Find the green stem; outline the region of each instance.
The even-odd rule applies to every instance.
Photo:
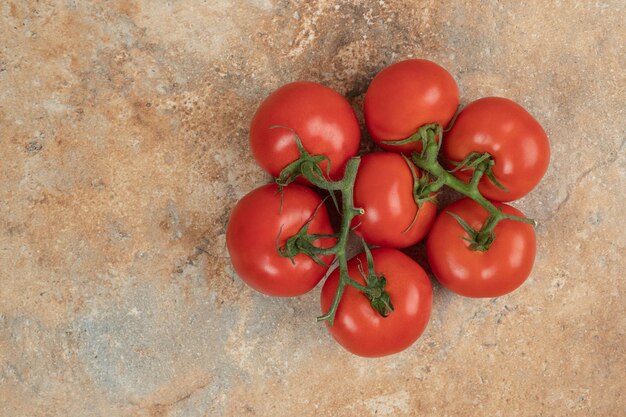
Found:
[[[334,322],[334,318],[340,301],[343,295],[347,281],[346,276],[348,276],[348,272],[347,261],[344,256],[339,258],[340,278],[336,291],[330,306],[327,312],[321,316],[316,317],[318,322],[323,321],[328,321],[329,326],[332,326]]]
[[[325,265],[318,255],[335,255],[339,264],[340,278],[336,292],[329,311],[317,320],[327,320],[331,326],[346,285],[351,285],[363,293],[368,297],[373,308],[385,317],[394,310],[389,295],[384,291],[385,279],[366,280],[366,285],[361,284],[351,278],[348,274],[346,251],[347,242],[352,222],[355,216],[364,214],[364,209],[355,208],[353,202],[353,190],[360,161],[359,157],[351,158],[346,165],[343,178],[339,181],[331,181],[328,177],[330,165],[327,165],[326,176],[319,166],[321,162],[326,161],[330,164],[329,158],[322,155],[312,155],[307,152],[295,131],[289,127],[275,126],[271,128],[283,128],[291,130],[294,134],[297,146],[300,152],[300,157],[284,168],[275,181],[282,187],[287,186],[302,174],[311,184],[328,191],[342,217],[340,229],[338,235],[308,234],[308,225],[311,220],[304,225],[296,235],[290,237],[282,247],[278,247],[278,236],[276,241],[279,254],[284,257],[289,257],[294,263],[294,257],[301,253],[306,254],[319,264]],[[322,248],[315,245],[313,241],[336,236],[336,244],[329,248]],[[335,191],[341,191],[342,199],[342,209],[340,209],[335,196]],[[368,260],[373,275],[373,261]],[[370,259],[371,255],[366,245],[366,251]]]
[[[314,166],[307,164],[303,167],[302,173],[309,181],[320,188],[330,191],[335,190],[341,191],[342,199],[342,207],[343,215],[339,234],[336,245],[331,248],[327,248],[328,252],[324,253],[325,249],[316,247],[311,244],[312,253],[321,254],[334,254],[338,257],[341,255],[345,256],[345,248],[349,234],[351,222],[355,216],[364,214],[363,209],[358,209],[353,206],[353,187],[360,162],[360,158],[356,157],[350,159],[346,165],[343,179],[339,181],[327,181],[316,176]]]
[[[372,288],[366,285],[363,285],[359,283],[350,277],[348,275],[347,278],[346,284],[348,284],[352,286],[358,290],[366,294],[372,295],[379,296],[381,292],[380,289]]]
[[[323,315],[317,318],[318,321],[322,321],[327,320],[331,326],[346,285],[351,285],[361,291],[368,294],[372,292],[370,288],[362,285],[350,278],[347,265],[346,247],[352,221],[355,216],[364,214],[363,209],[354,207],[353,198],[353,190],[357,172],[360,162],[360,158],[356,157],[349,160],[346,166],[343,179],[339,181],[327,181],[318,177],[312,164],[305,164],[302,168],[303,175],[312,183],[320,188],[330,191],[335,190],[341,191],[342,200],[341,204],[343,214],[339,233],[336,244],[331,248],[319,248],[312,244],[305,244],[311,253],[320,254],[334,254],[339,264],[340,277],[337,289],[329,310]]]
[[[463,182],[445,169],[437,160],[438,154],[442,138],[440,141],[428,140],[424,144],[424,148],[422,155],[414,154],[412,160],[418,167],[428,172],[437,179],[433,182],[434,187],[429,188],[429,192],[436,191],[431,188],[441,188],[444,184],[462,194],[472,199],[486,209],[489,214],[489,217],[476,236],[476,246],[480,250],[487,250],[492,239],[494,229],[499,222],[504,219],[514,220],[535,225],[534,220],[522,217],[505,214],[502,212],[492,203],[483,196],[478,189],[478,184],[484,173],[484,168],[479,165],[475,170],[469,183]]]
[[[306,240],[301,240],[303,241],[298,241],[298,248],[301,249],[301,252],[309,253],[317,255],[336,255],[339,249],[338,243],[331,247],[327,248],[321,248]]]
[[[319,173],[317,169],[315,164],[311,162],[307,162],[302,165],[302,173],[311,183],[320,188],[328,191],[345,190],[346,176],[345,174],[343,179],[339,181],[329,181],[323,178],[320,178]],[[360,162],[360,158],[355,165],[357,166],[350,169],[354,169],[354,176],[356,176],[356,171]],[[348,172],[348,165],[346,165],[346,175]],[[351,159],[348,164],[353,160]]]

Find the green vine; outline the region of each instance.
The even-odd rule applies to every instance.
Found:
[[[326,313],[318,317],[317,321],[327,321],[329,325],[333,325],[336,312],[346,286],[350,285],[363,293],[370,301],[371,306],[384,317],[394,310],[388,293],[384,290],[386,281],[383,276],[375,274],[373,260],[367,246],[363,241],[368,259],[368,273],[364,275],[366,285],[362,285],[349,276],[348,271],[346,248],[352,221],[355,216],[364,214],[364,209],[354,207],[353,196],[354,184],[360,162],[360,157],[351,158],[346,165],[343,178],[337,181],[333,181],[324,176],[318,164],[326,158],[309,154],[302,145],[299,137],[294,133],[300,152],[300,158],[289,165],[282,171],[276,181],[281,186],[286,186],[301,175],[314,185],[329,192],[332,198],[335,191],[341,192],[341,208],[342,218],[339,232],[335,235],[308,234],[308,228],[310,221],[305,224],[296,235],[290,237],[283,246],[277,248],[279,255],[293,259],[298,254],[303,253],[308,255],[318,263],[322,262],[318,257],[325,255],[334,255],[338,265],[340,276],[339,283],[329,309]],[[315,240],[334,236],[337,240],[334,246],[327,248],[322,248],[315,245]]]
[[[487,251],[495,238],[494,229],[499,222],[505,219],[528,223],[534,226],[536,222],[531,219],[504,213],[482,195],[478,189],[479,180],[485,175],[498,187],[505,189],[496,179],[492,172],[493,158],[487,153],[471,153],[451,171],[446,170],[438,161],[439,152],[443,139],[441,125],[425,125],[414,136],[422,142],[422,151],[413,153],[412,160],[414,164],[431,175],[434,180],[426,187],[422,188],[422,196],[428,196],[438,191],[445,185],[470,198],[478,203],[488,211],[489,217],[478,231],[474,230],[464,221],[457,216],[454,216],[469,236],[471,250]],[[464,170],[474,169],[470,181],[466,184],[451,173],[459,169]]]

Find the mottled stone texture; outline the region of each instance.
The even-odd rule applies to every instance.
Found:
[[[186,416],[617,416],[626,413],[625,301],[625,182],[626,13],[623,1],[368,1],[213,0],[209,1],[31,1],[7,0],[0,3],[0,416]],[[359,115],[368,82],[383,66],[408,57],[427,57],[445,66],[459,82],[463,104],[485,95],[502,95],[520,102],[540,120],[551,137],[553,159],[543,183],[515,206],[539,221],[537,261],[530,281],[514,294],[491,300],[463,299],[436,285],[433,317],[423,338],[402,354],[373,361],[345,353],[312,318],[317,314],[319,289],[299,299],[272,299],[253,292],[234,276],[225,248],[224,232],[229,211],[240,197],[269,179],[253,162],[247,144],[248,123],[259,101],[280,85],[300,78],[321,82],[347,95]]]

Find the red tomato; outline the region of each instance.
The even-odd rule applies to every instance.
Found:
[[[396,249],[379,248],[372,250],[375,271],[385,276],[387,282],[385,289],[389,294],[394,310],[387,317],[383,317],[371,307],[369,300],[364,294],[349,285],[345,289],[344,293],[337,310],[333,326],[328,328],[334,339],[349,351],[357,355],[367,357],[378,357],[399,352],[407,348],[417,340],[426,328],[430,315],[432,303],[432,286],[424,270],[415,261]],[[339,280],[339,272],[337,268],[325,282],[321,295],[321,306],[324,314],[330,306]],[[358,269],[359,261],[367,274],[366,254],[362,253],[348,262],[349,276],[360,283],[366,284]]]
[[[533,227],[529,224],[511,220],[502,220],[494,227],[495,239],[487,251],[483,252],[471,250],[467,241],[461,237],[469,237],[456,219],[446,212],[452,212],[460,217],[476,230],[480,229],[488,217],[488,212],[479,204],[468,198],[464,198],[446,207],[437,217],[427,240],[427,257],[433,273],[444,286],[454,292],[467,297],[497,297],[508,293],[519,287],[529,276],[534,262],[536,250],[536,239]],[[505,213],[524,217],[522,213],[513,207],[500,203],[495,205]]]
[[[367,91],[364,103],[364,115],[367,128],[373,140],[384,149],[396,152],[409,152],[421,149],[421,142],[398,146],[382,144],[383,141],[403,140],[416,133],[421,126],[432,123],[439,123],[445,128],[454,116],[459,104],[459,92],[455,80],[444,68],[430,61],[422,59],[412,59],[399,62],[380,71],[373,80]]]
[[[358,226],[354,232],[365,239],[369,243],[381,246],[400,248],[411,246],[421,240],[427,233],[435,219],[437,208],[436,204],[432,202],[425,202],[419,210],[413,196],[413,187],[414,179],[406,160],[400,154],[385,152],[378,152],[363,156],[357,175],[354,188],[354,206],[365,209],[365,214],[354,218],[352,226]],[[418,168],[413,167],[419,178],[420,172]]]
[[[257,188],[242,198],[232,211],[226,234],[227,245],[235,272],[251,287],[265,294],[277,296],[294,296],[304,294],[316,286],[328,269],[314,262],[308,255],[300,254],[294,257],[295,264],[288,258],[284,258],[277,252],[276,239],[280,233],[278,244],[283,245],[288,238],[296,234],[317,210],[308,230],[309,234],[333,234],[327,211],[320,197],[309,188],[295,184],[291,184],[283,189],[281,213],[281,197],[277,185],[271,184]],[[319,239],[315,244],[321,247],[331,247],[334,243],[334,239]],[[329,266],[333,259],[332,255],[319,257]]]
[[[305,149],[312,155],[327,155],[330,160],[330,179],[341,179],[346,161],[357,154],[360,141],[360,128],[353,109],[346,99],[334,90],[313,82],[295,82],[283,86],[275,91],[263,101],[253,118],[250,130],[250,141],[254,157],[261,167],[275,177],[290,163],[298,159],[299,153],[293,131],[286,129],[272,129],[271,126],[284,126],[293,129],[300,138]],[[326,172],[327,162],[321,162],[320,167]]]
[[[479,190],[487,198],[497,201],[510,201],[518,199],[530,192],[539,182],[547,170],[550,156],[550,151],[548,137],[539,123],[523,108],[511,100],[495,97],[487,97],[475,101],[466,106],[459,114],[450,132],[446,134],[443,144],[443,151],[446,158],[452,161],[461,161],[472,152],[489,153],[494,159],[493,172],[496,178],[509,192],[502,190],[484,175],[480,182]],[[471,177],[471,170],[466,171],[454,171],[456,176],[466,181]]]

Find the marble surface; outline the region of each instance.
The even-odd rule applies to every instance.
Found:
[[[626,303],[625,177],[626,13],[623,1],[412,1],[408,0],[350,1],[222,0],[204,1],[5,1],[0,4],[0,416],[134,416],[149,417],[246,416],[614,416],[626,414]],[[401,354],[376,360],[358,358],[343,351],[313,319],[318,313],[319,288],[304,297],[286,300],[263,297],[244,286],[234,275],[226,255],[224,233],[229,211],[240,197],[269,179],[253,162],[247,144],[248,124],[257,104],[276,87],[299,78],[321,82],[346,94],[360,116],[365,88],[378,69],[407,57],[427,57],[446,67],[459,82],[463,104],[485,95],[502,95],[520,102],[540,120],[551,138],[553,160],[543,183],[515,206],[539,221],[537,261],[530,280],[514,294],[491,300],[463,299],[436,286],[431,324],[417,344]]]

